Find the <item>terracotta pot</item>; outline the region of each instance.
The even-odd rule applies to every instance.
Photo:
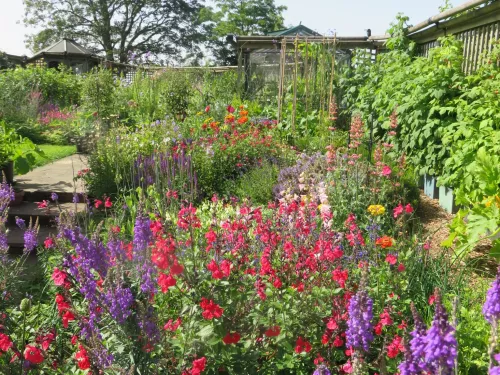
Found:
[[[13,184],[14,176],[14,163],[13,161],[9,161],[4,165],[0,167],[0,181],[1,179],[3,182],[4,175],[8,184]]]

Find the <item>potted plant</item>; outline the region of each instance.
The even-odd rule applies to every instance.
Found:
[[[28,139],[17,134],[15,130],[10,128],[2,121],[0,124],[0,171],[5,177],[7,183],[13,184],[14,170],[22,174],[28,173],[35,160],[35,154],[44,155],[40,149]]]

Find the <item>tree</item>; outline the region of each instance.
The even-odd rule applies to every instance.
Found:
[[[200,11],[203,7],[198,0],[24,0],[26,17],[24,23],[43,29],[39,33],[31,36],[28,40],[32,49],[36,50],[44,47],[64,36],[78,40],[98,52],[104,52],[108,60],[114,61],[127,62],[131,53],[140,56],[147,54],[154,56],[171,56],[179,55],[182,49],[191,50],[197,48],[197,42],[202,37],[199,19]]]
[[[212,36],[210,43],[211,50],[218,62],[227,65],[236,65],[236,55],[234,51],[228,47],[225,38],[228,34],[243,35],[262,35],[280,29],[284,27],[284,21],[283,12],[288,8],[285,6],[277,6],[273,0],[215,0],[216,10],[206,8],[205,13],[211,12],[210,15],[205,14],[203,18],[212,20],[211,28]]]

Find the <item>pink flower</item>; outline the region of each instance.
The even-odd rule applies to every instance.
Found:
[[[401,203],[395,208],[394,207],[393,214],[394,218],[396,218],[402,214],[404,209]]]
[[[429,250],[430,248],[431,247],[429,242],[425,242],[423,246],[424,250]]]
[[[45,241],[44,240],[44,244],[45,248],[49,249],[54,247],[54,241],[51,237],[47,237]]]
[[[39,209],[46,208],[48,208],[49,204],[49,201],[48,200],[44,200],[41,202],[36,202]]]
[[[110,198],[108,197],[107,197],[104,204],[106,208],[110,208],[112,207],[112,203]]]
[[[387,177],[391,175],[392,171],[390,167],[386,165],[384,165],[384,166],[381,173],[383,177],[384,176]]]
[[[97,210],[103,203],[102,200],[96,199],[94,202],[94,206]]]
[[[414,211],[411,205],[409,204],[408,203],[405,207],[405,212],[409,214],[410,214]]]
[[[233,105],[229,105],[227,106],[227,110],[229,113],[233,113],[235,112],[235,108],[233,107],[231,106]]]
[[[56,267],[53,272],[52,277],[53,280],[55,285],[57,286],[61,286],[65,284],[67,275],[65,272],[60,270]]]
[[[397,261],[397,257],[396,256],[392,254],[388,254],[386,257],[385,261],[391,265],[395,265]]]
[[[205,109],[205,113],[208,113],[209,112],[211,108],[210,105],[207,105]]]

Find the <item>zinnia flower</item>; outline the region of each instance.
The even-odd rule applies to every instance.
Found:
[[[387,236],[385,236],[378,238],[376,241],[376,245],[381,247],[385,249],[393,246],[393,241],[391,237]]]
[[[379,216],[384,214],[385,212],[385,208],[381,205],[370,205],[367,210],[373,216]]]

